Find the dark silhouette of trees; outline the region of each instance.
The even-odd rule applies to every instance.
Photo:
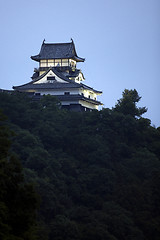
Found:
[[[147,111],[146,107],[137,107],[137,105],[136,105],[140,100],[141,98],[136,90],[131,90],[125,89],[123,93],[122,92],[122,97],[118,102],[115,107],[115,110],[122,113],[126,115],[128,114],[132,116],[133,117],[139,117]]]
[[[20,239],[28,239],[25,234],[29,231],[28,236],[35,236],[30,226],[35,214],[36,200],[33,189],[29,182],[33,182],[37,192],[40,196],[40,205],[37,218],[37,234],[39,240],[67,240],[88,240],[92,239],[105,240],[117,240],[121,239],[128,240],[158,240],[160,233],[160,210],[159,206],[160,198],[159,188],[160,184],[160,128],[152,127],[150,120],[142,117],[146,110],[145,106],[141,108],[137,106],[140,100],[139,95],[136,90],[124,90],[122,97],[112,109],[104,109],[100,111],[84,112],[70,112],[60,109],[60,105],[54,97],[46,96],[39,101],[34,102],[24,94],[10,94],[0,93],[0,107],[9,120],[0,120],[8,126],[0,128],[0,146],[2,170],[0,174],[2,181],[1,193],[3,197],[0,203],[1,224],[3,236],[14,235]],[[17,161],[17,155],[23,167],[24,180],[21,167]],[[16,227],[22,223],[22,229]],[[11,186],[9,190],[5,190],[7,186]],[[23,229],[23,223],[27,227]],[[11,215],[7,214],[11,211]]]
[[[36,211],[38,200],[37,196],[31,184],[26,184],[23,177],[21,165],[19,161],[15,156],[11,154],[10,149],[11,143],[10,139],[13,134],[8,128],[5,123],[6,119],[0,111],[0,238],[3,240],[11,239],[15,240],[19,240],[23,239],[27,240],[31,239],[35,239],[36,233]]]

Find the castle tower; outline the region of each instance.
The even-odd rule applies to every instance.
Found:
[[[68,43],[46,43],[43,41],[39,55],[31,56],[31,59],[39,63],[39,67],[34,69],[34,73],[32,77],[32,81],[26,84],[18,86],[14,86],[13,89],[17,91],[23,92],[27,92],[36,97],[40,97],[48,94],[56,96],[60,100],[62,107],[68,109],[78,111],[85,111],[89,110],[98,109],[98,106],[103,104],[97,100],[97,95],[101,95],[102,91],[98,91],[82,83],[85,79],[83,74],[80,69],[77,69],[77,63],[86,61],[84,60],[86,59],[78,57],[73,40]]]

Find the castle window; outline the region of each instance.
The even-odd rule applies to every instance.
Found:
[[[48,76],[47,79],[48,83],[52,83],[55,82],[55,76]]]
[[[55,80],[55,76],[49,76],[48,75],[47,80]]]
[[[68,60],[69,59],[62,59],[62,66],[68,66],[69,65]]]
[[[47,67],[47,60],[41,60],[40,63],[40,67]]]
[[[48,67],[53,66],[54,66],[54,59],[49,59],[48,62]]]
[[[61,67],[61,59],[56,59],[55,62],[55,66],[59,67],[60,65]]]
[[[64,95],[70,95],[70,92],[64,92]]]

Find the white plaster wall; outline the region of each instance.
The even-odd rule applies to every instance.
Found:
[[[80,81],[84,81],[85,80],[82,73],[80,72],[78,76],[79,76]]]
[[[77,83],[80,83],[80,81],[78,77],[77,77],[73,80]]]
[[[69,61],[70,65],[76,67],[76,61],[72,59],[69,59]]]
[[[79,101],[61,101],[61,104],[64,105],[77,104],[79,104]]]
[[[25,92],[35,92],[35,90],[34,89],[31,89],[27,90],[22,90]]]
[[[65,92],[70,92],[70,95],[73,95],[78,94],[79,91],[76,89],[70,89],[56,90],[55,89],[53,90],[54,89],[49,90],[49,89],[47,90],[43,89],[45,90],[41,89],[43,90],[36,90],[33,92],[40,93],[42,94],[40,95],[49,95],[47,94],[54,95],[64,95]]]
[[[91,103],[86,102],[82,100],[79,101],[79,102],[82,106],[93,109],[97,109],[98,111],[98,105],[95,105]]]
[[[75,82],[80,83],[81,81],[85,81],[84,80],[82,73],[79,73],[77,77],[75,78]]]
[[[51,69],[43,78],[35,82],[34,83],[34,84],[47,83],[48,82],[47,79],[48,76],[54,76],[56,81],[64,83],[68,83],[68,82],[63,80],[56,75]]]
[[[81,95],[83,93],[85,97],[89,98],[89,95],[91,99],[96,100],[97,100],[97,94],[92,91],[81,89],[80,92]]]

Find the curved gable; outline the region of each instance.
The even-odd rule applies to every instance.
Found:
[[[65,80],[56,74],[54,70],[53,72],[53,69],[49,69],[48,71],[43,74],[38,78],[35,80],[34,80],[33,84],[40,84],[45,83],[43,84],[47,83],[50,83],[55,81],[61,83],[67,83],[69,82]]]

